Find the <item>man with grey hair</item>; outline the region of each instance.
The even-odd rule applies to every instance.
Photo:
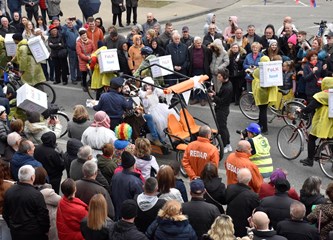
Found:
[[[95,161],[97,160],[93,159],[93,154],[92,149],[89,145],[85,145],[81,147],[80,148],[77,155],[79,157],[71,162],[70,171],[70,175],[73,180],[79,180],[83,178],[84,176],[82,169],[84,163],[88,161]],[[97,171],[96,181],[100,183],[106,189],[110,188],[108,182],[105,178],[101,173],[99,169]]]
[[[194,36],[194,41],[193,45],[190,46],[188,50],[189,62],[188,75],[191,76],[203,75],[205,74],[211,77],[210,66],[212,59],[212,53],[207,47],[202,44],[202,40],[201,37],[197,36],[195,38]],[[196,104],[200,102],[201,106],[205,106],[206,104],[206,97],[204,93],[200,90],[195,90],[192,95],[191,98],[190,103],[191,105]],[[207,83],[206,87],[209,87],[210,83]]]
[[[320,238],[320,234],[319,236],[318,229],[314,226],[309,224],[307,221],[303,220],[306,214],[306,209],[304,204],[298,201],[294,201],[290,206],[290,216],[291,218],[286,220],[280,221],[277,225],[277,234],[278,234],[287,238],[287,239],[300,240],[319,240]]]
[[[108,211],[108,216],[112,219],[114,219],[115,214],[114,209],[114,207],[112,203],[110,195],[106,189],[104,188],[102,184],[97,181],[96,182],[96,178],[98,173],[98,167],[96,162],[94,161],[87,161],[83,164],[82,168],[83,178],[77,181],[76,182],[76,196],[88,205],[89,205],[90,199],[96,194],[97,194],[101,193],[105,198],[107,203]]]
[[[11,33],[16,33],[16,28],[9,24],[9,21],[7,17],[2,17],[1,20],[0,35],[5,38],[5,35]]]
[[[42,164],[33,157],[35,148],[34,144],[29,140],[24,139],[22,140],[21,140],[18,147],[18,151],[14,154],[12,159],[11,162],[10,167],[13,178],[17,181],[18,179],[18,174],[19,168],[23,166],[24,165],[30,165],[33,167],[42,167]]]
[[[209,126],[205,125],[200,127],[197,140],[189,143],[185,151],[182,161],[183,166],[186,172],[192,181],[194,178],[199,178],[206,164],[210,162],[214,164],[218,169],[220,157],[218,149],[210,142],[211,134],[211,130]]]
[[[188,62],[188,49],[187,45],[186,45],[180,41],[180,35],[177,31],[173,31],[172,34],[172,42],[166,45],[165,50],[166,48],[166,55],[171,55],[172,63],[173,63],[174,71],[184,75],[187,75]],[[178,83],[177,82],[176,80],[181,77],[180,76],[176,74],[170,74],[172,75],[168,75],[164,82],[170,86]],[[171,80],[167,79],[172,79],[172,82]]]
[[[14,185],[6,191],[4,198],[3,216],[11,232],[12,240],[34,239],[45,240],[49,239],[47,233],[48,233],[50,226],[49,213],[42,193],[34,188],[33,183],[35,179],[35,169],[29,165],[25,165],[19,168],[18,174],[19,180],[18,184]]]
[[[20,142],[22,138],[17,132],[13,132],[9,134],[8,134],[7,138],[7,142],[8,144],[5,149],[5,151],[3,157],[5,161],[9,162],[11,161],[14,154],[18,151],[18,147]]]
[[[226,199],[227,209],[226,213],[233,219],[235,234],[236,237],[241,237],[247,234],[246,228],[248,225],[247,219],[251,216],[254,209],[259,206],[260,201],[258,195],[254,192],[251,189],[248,185],[252,178],[250,170],[246,168],[242,168],[238,170],[237,177],[238,183],[229,185],[226,190]]]

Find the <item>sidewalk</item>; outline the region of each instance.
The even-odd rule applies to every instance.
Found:
[[[152,12],[157,20],[161,23],[181,21],[182,20],[192,18],[222,9],[236,3],[241,0],[173,0],[175,1],[160,0],[156,1],[152,0],[139,0],[138,15],[138,23],[142,24],[146,22],[146,15],[148,12]],[[82,18],[82,14],[78,5],[77,1],[69,0],[62,0],[61,7],[65,18],[69,16],[76,16],[81,19]],[[100,8],[100,12],[93,16],[98,17],[102,17],[104,22],[103,24],[106,29],[111,26],[112,22],[111,1],[101,0],[102,3]],[[126,23],[126,11],[122,15],[123,25],[127,24]],[[120,28],[120,32],[125,30],[127,31],[130,27]]]

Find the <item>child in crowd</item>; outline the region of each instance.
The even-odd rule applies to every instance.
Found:
[[[135,156],[136,161],[136,165],[139,170],[141,170],[142,174],[145,179],[147,179],[150,177],[155,177],[159,169],[159,167],[155,157],[151,154],[151,146],[150,141],[146,138],[137,138],[135,142],[134,156]]]

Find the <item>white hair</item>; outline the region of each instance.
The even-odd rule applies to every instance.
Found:
[[[198,36],[195,36],[194,38],[194,42],[198,41],[202,41],[202,38]]]
[[[89,178],[91,177],[95,174],[96,174],[98,169],[97,164],[95,161],[89,160],[91,161],[87,161],[83,164],[82,168],[82,172],[84,176],[85,177]]]
[[[22,182],[30,181],[33,175],[35,175],[35,169],[30,165],[25,165],[23,166],[19,169],[18,176],[19,181]]]
[[[13,132],[9,134],[8,133],[7,140],[8,145],[12,147],[18,143],[16,142],[22,138],[17,132]]]
[[[251,180],[252,179],[252,175],[249,169],[247,168],[243,168],[239,169],[239,170],[237,174],[237,179],[239,183],[242,183],[247,185]]]
[[[88,160],[91,155],[92,157],[92,148],[88,145],[87,145],[80,147],[80,148],[77,154],[78,158],[86,160]]]

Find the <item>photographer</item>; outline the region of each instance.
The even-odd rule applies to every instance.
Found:
[[[261,129],[259,125],[255,123],[250,123],[247,128],[243,131],[241,133],[241,138],[243,139],[247,138],[251,145],[252,150],[251,153],[250,160],[255,164],[256,164],[259,169],[259,171],[263,177],[264,178],[268,178],[271,174],[273,171],[273,166],[272,159],[270,155],[270,145],[266,137],[262,136],[261,133]]]

